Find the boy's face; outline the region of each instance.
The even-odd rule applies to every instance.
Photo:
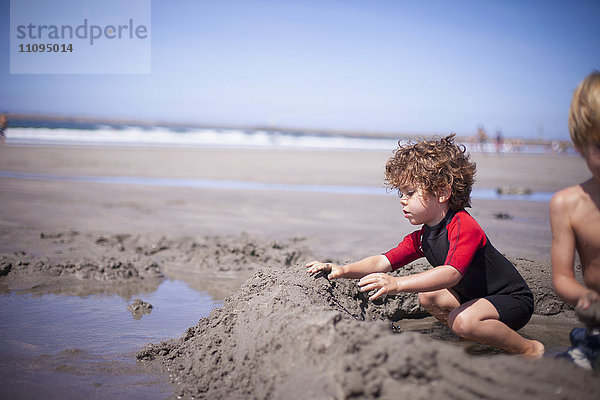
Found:
[[[399,194],[405,218],[413,225],[419,225],[426,224],[429,226],[433,226],[441,222],[448,209],[447,201],[442,198],[428,193],[420,188],[406,187],[400,190]]]
[[[600,143],[587,143],[582,147],[578,149],[586,161],[588,167],[597,182],[600,182]]]

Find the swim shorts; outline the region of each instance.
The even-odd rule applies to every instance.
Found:
[[[509,295],[501,294],[491,295],[483,297],[491,303],[496,309],[499,315],[499,320],[514,330],[518,330],[524,327],[529,321],[533,313],[534,307],[533,294],[514,294]],[[471,300],[466,298],[459,294],[461,304]]]

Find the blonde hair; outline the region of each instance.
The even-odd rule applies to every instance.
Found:
[[[399,146],[386,164],[385,175],[385,182],[388,187],[399,190],[413,185],[424,190],[429,194],[438,195],[442,189],[450,188],[451,192],[449,203],[451,209],[458,210],[470,206],[470,197],[476,169],[476,163],[470,161],[469,156],[464,145],[455,145],[454,140],[455,133],[438,140],[424,140],[403,145],[399,142]]]
[[[600,143],[600,71],[594,71],[583,80],[574,91],[569,113],[568,122],[570,137],[577,148],[580,149],[588,143]]]

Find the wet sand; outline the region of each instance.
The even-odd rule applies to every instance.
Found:
[[[26,180],[2,178],[0,226],[14,231],[41,230],[63,232],[71,230],[88,233],[115,234],[147,233],[155,236],[216,235],[245,233],[269,239],[306,238],[306,245],[322,257],[341,257],[350,260],[394,247],[402,237],[413,229],[403,218],[396,196],[339,195],[324,193],[253,191],[181,188]],[[235,150],[96,148],[12,147],[0,147],[0,171],[72,175],[220,179],[278,183],[383,186],[383,167],[392,152]],[[507,254],[538,259],[549,259],[550,235],[547,203],[515,201],[474,200],[470,210],[496,246]],[[589,173],[580,157],[548,155],[475,154],[473,158],[479,164],[475,188],[493,189],[509,185],[529,188],[535,191],[554,191],[589,177]],[[504,212],[510,214],[513,220],[498,220],[495,215]]]
[[[262,269],[226,300],[223,307],[215,310],[178,339],[149,346],[138,354],[139,360],[158,364],[171,373],[178,388],[177,395],[184,398],[275,399],[293,398],[378,399],[416,398],[495,399],[519,398],[538,399],[565,399],[592,398],[597,395],[600,385],[597,374],[582,370],[562,360],[550,359],[534,359],[500,354],[475,357],[476,349],[468,353],[462,347],[421,334],[392,327],[389,322],[390,309],[404,311],[393,316],[403,320],[423,316],[413,296],[400,296],[389,302],[369,303],[352,282],[346,281],[329,282],[325,277],[309,277],[301,266],[283,270],[279,268]]]
[[[556,360],[529,361],[515,356],[499,355],[474,358],[439,328],[427,336],[405,331],[428,331],[402,323],[427,317],[413,296],[390,297],[385,304],[371,304],[359,296],[351,282],[333,284],[321,277],[308,277],[301,265],[312,257],[343,262],[388,250],[414,228],[403,220],[396,197],[274,191],[173,188],[0,178],[0,291],[76,292],[81,293],[148,285],[165,277],[187,280],[195,289],[208,291],[214,298],[227,299],[224,306],[172,341],[145,348],[138,355],[141,363],[170,369],[176,394],[208,398],[281,398],[310,389],[311,398],[387,398],[389,393],[411,393],[411,397],[515,398],[531,392],[533,398],[588,398],[598,389],[598,377]],[[383,167],[390,152],[233,150],[21,147],[0,147],[0,171],[71,175],[217,179],[278,183],[382,186]],[[573,312],[556,297],[551,286],[548,204],[541,202],[474,200],[471,211],[497,248],[511,258],[526,277],[536,296],[536,323],[552,326],[553,321],[576,324]],[[554,191],[590,176],[580,158],[554,155],[473,155],[478,167],[476,188],[489,189],[511,185],[538,191]],[[510,219],[497,219],[499,213],[509,214]],[[417,262],[408,273],[423,268]]]

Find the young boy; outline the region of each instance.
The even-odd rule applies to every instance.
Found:
[[[578,309],[585,310],[589,308],[590,304],[598,301],[600,292],[600,72],[596,71],[588,76],[575,90],[569,112],[569,130],[572,141],[585,160],[592,175],[590,179],[578,185],[569,187],[556,193],[550,201],[550,218],[552,233],[552,260],[553,282],[557,293],[564,301]],[[600,349],[600,331],[596,329],[589,332],[577,327],[571,334],[572,347],[566,355],[581,366],[588,368],[598,364],[598,356]],[[584,286],[575,279],[574,266],[575,250],[578,254],[582,266]]]
[[[454,134],[439,140],[426,140],[404,146],[400,145],[386,165],[385,178],[387,186],[398,190],[405,218],[413,225],[423,225],[421,229],[406,236],[398,246],[382,255],[371,256],[355,263],[341,266],[315,261],[307,264],[308,273],[328,272],[328,279],[345,278],[357,278],[362,291],[377,290],[369,299],[374,300],[383,295],[404,292],[418,292],[421,305],[436,318],[462,337],[502,349],[508,352],[536,356],[543,355],[544,347],[540,342],[524,338],[515,331],[524,326],[532,316],[534,305],[533,296],[526,283],[512,264],[492,246],[482,229],[464,208],[470,206],[470,197],[476,166],[469,159],[464,146],[454,145]],[[392,277],[388,273],[424,256],[434,268],[421,273],[400,277]]]

